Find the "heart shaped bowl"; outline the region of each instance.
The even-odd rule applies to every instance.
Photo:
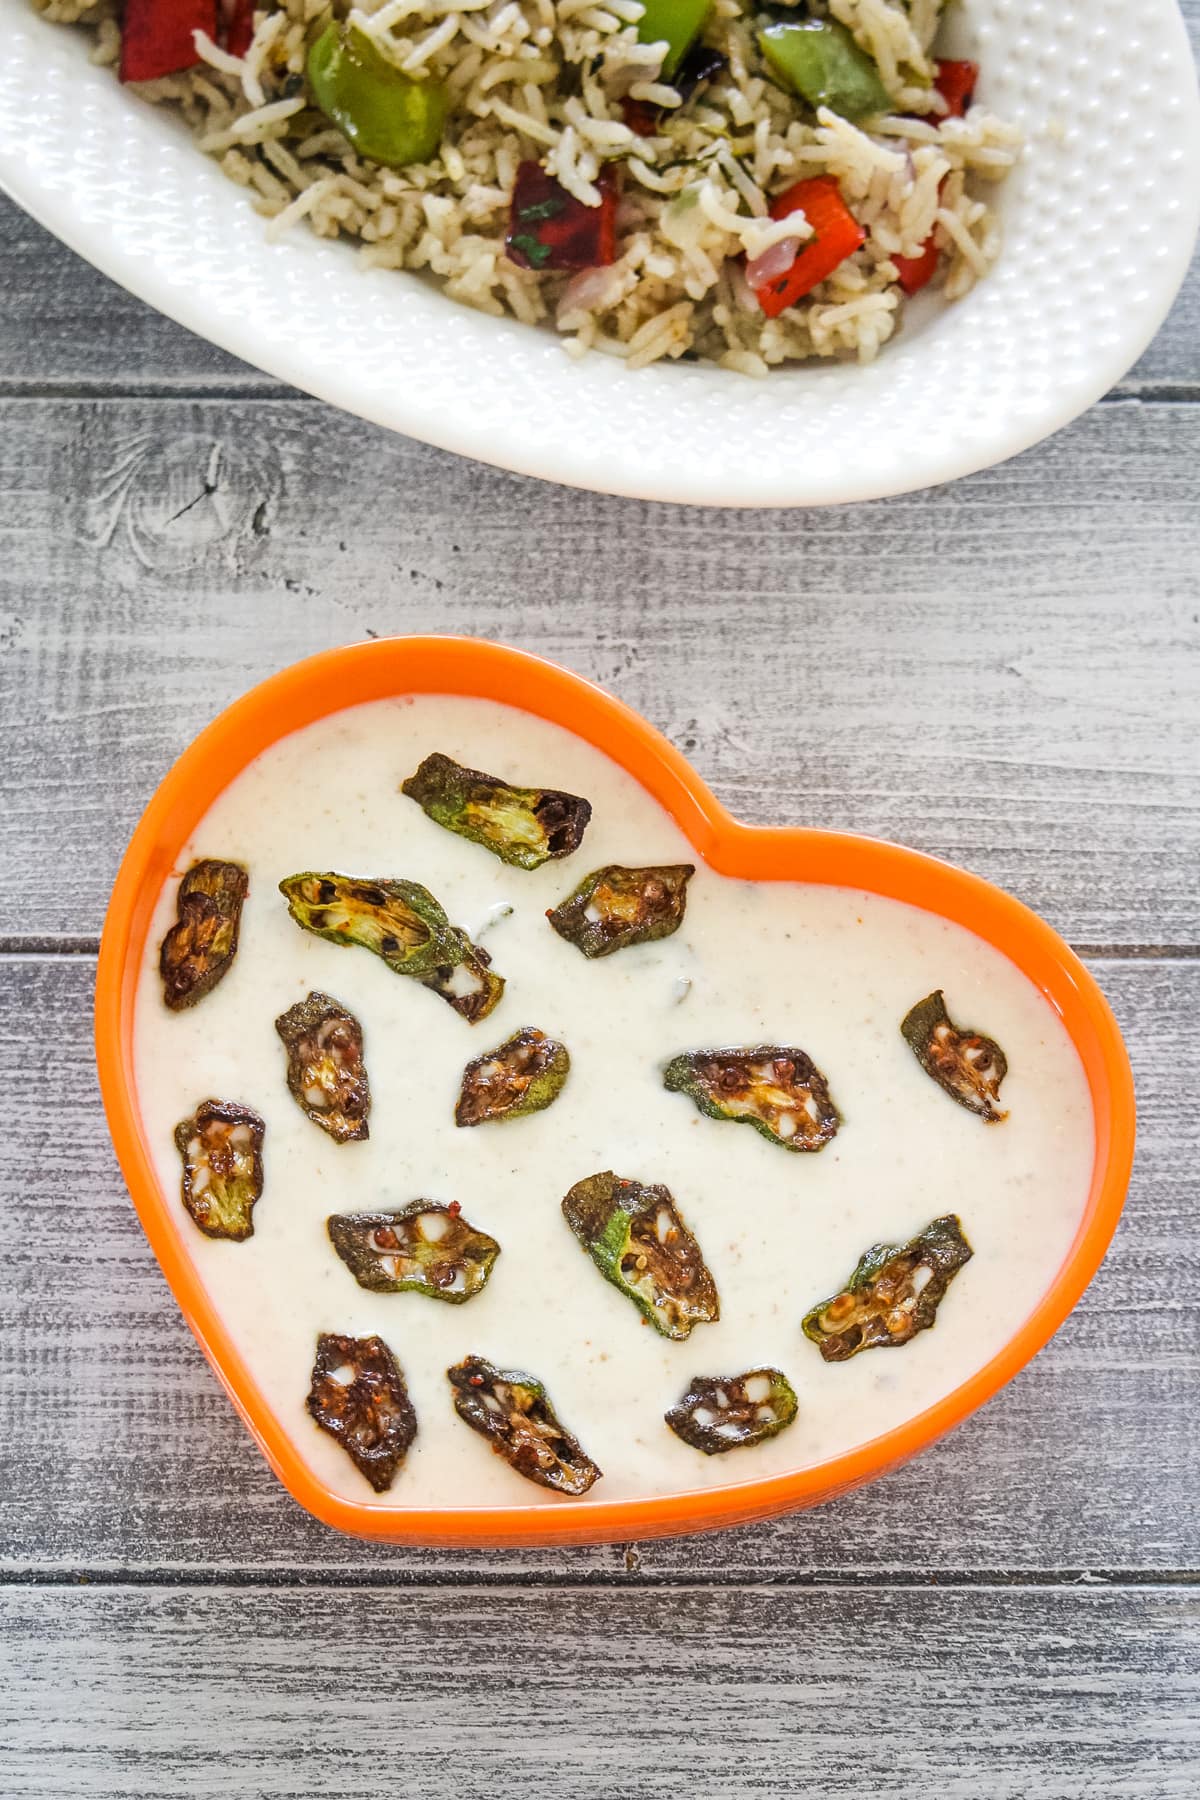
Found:
[[[167,773],[137,827],[118,873],[103,931],[95,1001],[96,1045],[101,1089],[116,1152],[142,1225],[189,1325],[269,1463],[294,1499],[323,1522],[350,1533],[399,1543],[472,1547],[614,1541],[745,1523],[818,1503],[879,1477],[934,1442],[985,1403],[1044,1346],[1085,1290],[1105,1254],[1123,1206],[1133,1156],[1135,1116],[1132,1076],[1119,1030],[1097,984],[1059,936],[1021,903],[975,876],[900,846],[855,835],[745,825],[727,813],[673,746],[627,706],[573,674],[515,649],[473,640],[429,637],[374,641],[336,649],[296,664],[251,690],[214,720]],[[675,820],[704,862],[720,874],[755,881],[798,881],[863,889],[919,907],[964,926],[1012,960],[1058,1012],[1083,1064],[1094,1116],[1094,1157],[1086,1211],[1066,1258],[1036,1308],[996,1356],[936,1404],[850,1452],[801,1470],[692,1492],[565,1507],[559,1503],[429,1509],[358,1503],[333,1492],[314,1475],[257,1385],[201,1281],[186,1246],[177,1195],[164,1192],[154,1169],[134,1077],[133,1034],[138,979],[156,902],[191,834],[215,800],[253,759],[279,739],[321,717],[359,703],[425,692],[484,698],[526,710],[575,733],[626,769]]]

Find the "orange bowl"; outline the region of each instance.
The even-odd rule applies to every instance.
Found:
[[[321,1521],[347,1532],[400,1543],[474,1547],[607,1541],[687,1532],[748,1522],[828,1500],[901,1464],[967,1418],[1036,1355],[1074,1306],[1104,1257],[1122,1210],[1132,1162],[1136,1126],[1132,1074],[1119,1030],[1100,989],[1067,945],[1027,907],[977,877],[905,848],[855,835],[746,826],[725,812],[682,756],[643,719],[597,687],[547,662],[507,647],[468,639],[426,637],[367,642],[326,652],[283,671],[235,702],[196,739],[162,781],[133,835],[115,883],[101,941],[95,1003],[96,1048],[101,1089],[114,1145],[140,1219],[184,1316],[271,1466],[292,1496]],[[1000,1353],[941,1401],[854,1450],[797,1472],[694,1492],[565,1507],[558,1503],[429,1509],[358,1503],[329,1490],[310,1471],[256,1384],[176,1235],[170,1205],[154,1171],[133,1076],[133,1031],[138,978],[155,904],[187,841],[216,798],[252,760],[275,741],[325,715],[364,702],[421,692],[480,697],[519,707],[572,731],[622,765],[672,815],[703,860],[720,874],[751,880],[787,880],[860,888],[925,909],[962,925],[1001,951],[1034,983],[1061,1017],[1083,1064],[1094,1112],[1095,1150],[1087,1209],[1068,1254],[1040,1303]]]

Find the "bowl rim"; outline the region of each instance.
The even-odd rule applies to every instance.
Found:
[[[95,1044],[100,1087],[114,1147],[136,1211],[182,1314],[266,1459],[293,1499],[323,1523],[354,1535],[410,1545],[469,1547],[609,1542],[744,1523],[810,1505],[870,1481],[926,1448],[984,1404],[1044,1346],[1079,1299],[1103,1259],[1124,1205],[1135,1146],[1133,1073],[1116,1021],[1096,981],[1058,934],[1022,903],[976,875],[897,844],[854,834],[747,825],[726,811],[677,749],[641,716],[594,684],[528,652],[475,638],[422,636],[372,640],[331,649],[289,666],[237,698],[194,739],[161,781],[132,835],[116,877],[101,936],[95,995]],[[732,1482],[707,1490],[620,1500],[548,1501],[497,1507],[416,1508],[351,1500],[331,1490],[313,1473],[258,1388],[193,1264],[153,1165],[140,1118],[133,1067],[133,1028],[139,976],[154,908],[188,838],[219,794],[261,750],[313,720],[364,702],[418,693],[444,693],[498,700],[562,725],[610,756],[671,813],[702,859],[719,872],[752,880],[802,880],[876,891],[956,920],[1001,950],[1030,978],[1060,1015],[1084,1064],[1094,1114],[1095,1150],[1088,1207],[1061,1268],[1037,1307],[996,1356],[934,1405],[855,1449],[792,1473]]]
[[[903,332],[868,366],[825,362],[772,371],[763,383],[710,367],[673,367],[667,394],[598,353],[573,363],[556,340],[510,318],[486,319],[413,278],[400,292],[393,271],[353,268],[353,250],[301,231],[268,245],[241,192],[155,109],[117,86],[109,69],[88,65],[85,35],[38,18],[25,0],[0,0],[0,15],[10,27],[13,92],[37,91],[48,127],[35,135],[0,103],[0,185],[44,226],[113,280],[202,338],[282,382],[378,426],[521,475],[644,501],[751,508],[860,503],[941,485],[1003,462],[1068,426],[1125,376],[1158,331],[1186,277],[1200,219],[1200,182],[1185,177],[1200,166],[1200,93],[1186,24],[1173,0],[1144,0],[1138,26],[1155,43],[1164,91],[1156,108],[1145,176],[1171,195],[1170,212],[1113,329],[1071,327],[1089,343],[1087,359],[1069,366],[1051,355],[1031,365],[1019,389],[987,409],[969,357],[964,377],[957,360],[977,294],[946,308],[937,328],[940,350],[911,357]],[[195,219],[217,205],[223,256],[178,240],[167,219],[113,187],[110,176],[135,149],[160,167],[185,151],[196,166],[186,181]],[[323,295],[351,330],[374,333],[370,358],[345,354],[334,333],[317,336],[289,298],[293,286],[308,301]],[[896,387],[918,392],[937,387],[948,396],[933,425],[890,424]],[[849,410],[861,423],[854,446],[829,455],[828,427]],[[622,418],[621,436],[561,426],[578,412],[584,419]],[[1057,123],[1036,109],[1025,122],[1032,141]],[[752,446],[748,455],[724,454],[731,428]],[[1004,0],[979,1],[1003,31]],[[502,370],[522,404],[495,390]],[[1001,259],[1019,267],[1016,233]],[[1031,154],[1010,179],[1013,193],[1033,161]],[[750,395],[761,388],[772,392],[769,411]],[[75,144],[83,120],[90,135],[83,154]],[[219,399],[229,382],[198,384]],[[1084,148],[1094,158],[1105,140],[1092,137]]]

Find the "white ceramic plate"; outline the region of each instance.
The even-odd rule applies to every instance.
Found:
[[[168,115],[122,91],[112,72],[88,65],[88,34],[44,23],[23,0],[0,0],[0,181],[35,217],[100,269],[177,321],[278,378],[382,425],[481,460],[560,482],[644,498],[750,507],[863,500],[935,484],[1003,460],[1071,421],[1126,372],[1158,329],[1185,274],[1200,217],[1200,101],[1188,39],[1174,0],[963,0],[959,45],[982,62],[981,101],[1024,128],[1028,152],[999,197],[1007,241],[996,271],[961,304],[913,309],[903,332],[870,367],[820,365],[776,372],[762,382],[701,366],[659,364],[633,375],[603,355],[572,363],[552,334],[467,311],[410,275],[360,269],[350,246],[318,240],[301,228],[272,246],[244,194],[199,153]]]

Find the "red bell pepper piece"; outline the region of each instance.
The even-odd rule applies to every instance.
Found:
[[[254,33],[254,15],[256,0],[234,0],[227,10],[225,32],[223,43],[229,54],[242,58],[251,45]]]
[[[769,212],[776,221],[802,209],[815,235],[802,244],[789,269],[754,290],[762,311],[771,319],[801,299],[826,278],[865,241],[866,232],[843,202],[837,182],[828,176],[803,179],[774,199]]]
[[[626,96],[621,103],[623,119],[628,128],[640,137],[653,137],[658,132],[661,109],[647,102],[635,100]]]
[[[201,61],[194,46],[193,31],[202,30],[215,42],[217,33],[217,0],[125,0],[119,73],[123,82],[152,80],[191,68]]]
[[[894,255],[890,259],[897,269],[899,284],[906,294],[912,295],[920,291],[936,274],[939,261],[939,253],[936,247],[934,234],[930,234],[919,254],[913,257]]]
[[[979,73],[979,66],[976,62],[961,60],[941,60],[934,64],[934,86],[947,105],[946,117],[962,117],[971,105]]]
[[[582,269],[611,264],[616,256],[617,175],[613,165],[603,168],[596,183],[601,193],[600,206],[586,207],[534,161],[524,161],[518,167],[511,204],[506,249],[509,259],[519,266],[541,272]]]

